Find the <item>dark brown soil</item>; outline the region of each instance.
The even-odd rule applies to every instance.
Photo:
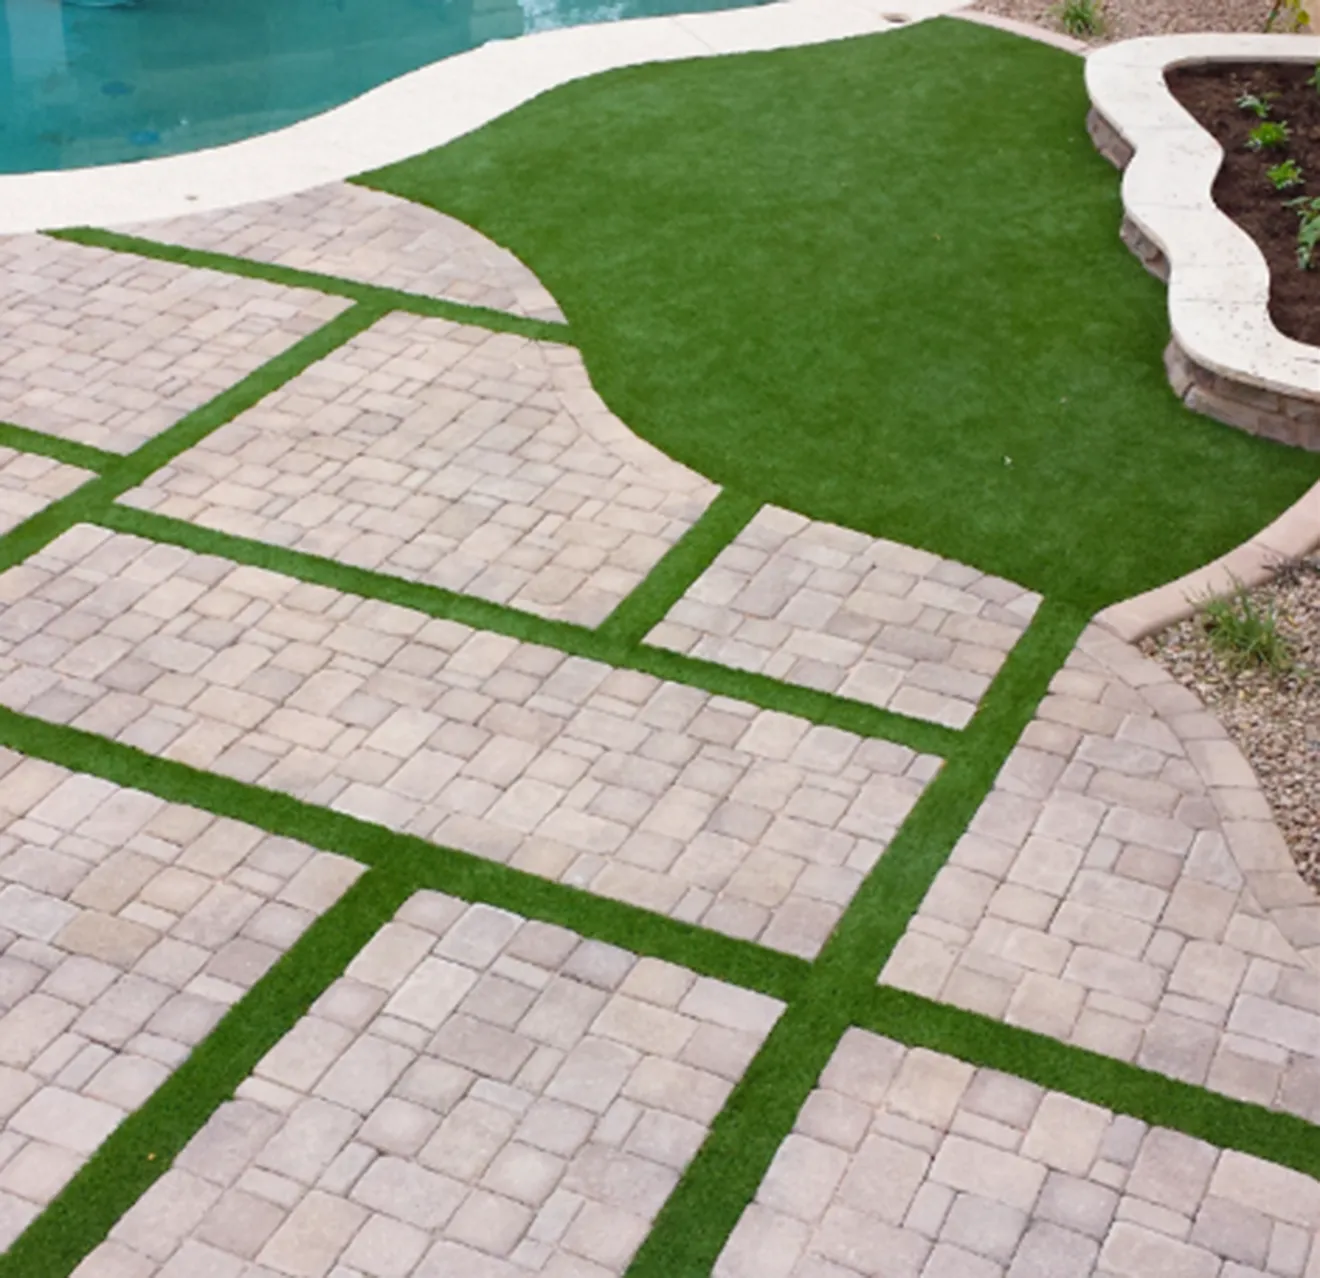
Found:
[[[1316,72],[1313,65],[1279,63],[1218,63],[1170,70],[1165,78],[1174,96],[1223,146],[1226,157],[1212,190],[1217,206],[1253,237],[1263,252],[1271,272],[1270,314],[1277,328],[1290,338],[1320,346],[1320,251],[1314,269],[1302,271],[1297,262],[1298,213],[1283,202],[1299,196],[1320,197],[1320,91],[1305,82]],[[1269,101],[1271,120],[1287,122],[1291,134],[1285,147],[1254,152],[1246,146],[1251,130],[1261,121],[1236,103],[1246,93]],[[1295,160],[1306,176],[1303,186],[1277,193],[1265,173],[1285,159]]]

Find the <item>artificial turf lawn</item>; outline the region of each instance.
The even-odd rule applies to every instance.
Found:
[[[1160,356],[1168,338],[1164,286],[1146,274],[1119,241],[1119,178],[1088,141],[1082,63],[1074,55],[968,23],[941,18],[882,35],[773,53],[637,67],[567,84],[451,144],[358,180],[455,215],[510,249],[531,266],[561,303],[598,391],[632,429],[710,478],[765,502],[929,549],[1091,611],[1190,571],[1246,540],[1320,478],[1320,457],[1249,437],[1183,409],[1168,387]]]

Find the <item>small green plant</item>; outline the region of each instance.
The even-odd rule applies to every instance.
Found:
[[[1051,12],[1069,34],[1079,38],[1091,37],[1099,34],[1103,28],[1103,17],[1095,0],[1063,0]]]
[[[1246,144],[1249,150],[1257,151],[1281,148],[1287,144],[1290,136],[1290,130],[1286,121],[1266,121],[1260,123],[1251,130]]]
[[[1305,83],[1314,88],[1320,93],[1320,63],[1318,63],[1315,72],[1308,79]]]
[[[1236,588],[1230,596],[1206,599],[1201,608],[1201,623],[1213,649],[1235,669],[1266,668],[1276,673],[1285,673],[1293,668],[1293,659],[1286,640],[1280,632],[1273,604],[1259,606],[1244,586],[1235,579]]]
[[[1265,23],[1265,31],[1270,32],[1274,30],[1277,23],[1283,32],[1298,32],[1310,23],[1310,14],[1304,6],[1304,0],[1275,0]]]
[[[1263,97],[1252,93],[1245,93],[1237,99],[1236,104],[1241,110],[1255,114],[1260,121],[1267,119],[1271,111],[1268,96]]]
[[[1303,171],[1294,159],[1287,159],[1267,170],[1267,177],[1276,191],[1285,191],[1301,186],[1305,180]]]
[[[1311,270],[1314,266],[1317,253],[1320,248],[1320,197],[1298,197],[1284,202],[1285,206],[1293,209],[1297,212],[1299,219],[1297,259],[1302,270]]]

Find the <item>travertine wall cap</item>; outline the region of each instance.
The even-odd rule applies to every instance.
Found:
[[[1085,80],[1094,108],[1135,152],[1123,176],[1122,193],[1127,217],[1162,250],[1170,263],[1169,306],[1171,327],[1176,341],[1192,360],[1215,373],[1246,384],[1307,399],[1320,400],[1320,349],[1288,338],[1279,332],[1268,315],[1269,272],[1263,256],[1251,238],[1216,207],[1210,193],[1222,160],[1222,148],[1170,94],[1164,72],[1174,66],[1216,61],[1271,60],[1307,63],[1320,62],[1320,36],[1227,34],[1193,34],[1140,38],[1096,50],[1086,59]]]

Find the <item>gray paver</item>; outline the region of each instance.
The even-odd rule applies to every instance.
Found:
[[[94,476],[90,472],[56,462],[46,457],[22,453],[0,446],[0,536],[52,502],[71,493]]]
[[[1310,942],[1320,906],[1308,889],[1304,905],[1279,885],[1304,887],[1264,810],[1244,803],[1243,775],[1228,753],[1232,748],[1195,699],[1139,654],[1094,628],[1084,635],[978,814],[934,883],[883,972],[881,980],[1144,1066],[1164,1074],[1314,1119],[1320,1112],[1320,1096],[1304,1084],[1320,1057],[1320,974]],[[1021,760],[1050,755],[1062,766],[1042,769]]]
[[[342,1004],[333,988],[267,1057],[87,1261],[89,1273],[111,1260],[146,1278],[174,1272],[202,1244],[217,1254],[216,1265],[250,1261],[282,1275],[356,1273],[421,1278],[438,1273],[576,1273],[620,1275],[735,1082],[694,1063],[691,1046],[700,1030],[755,1023],[748,1032],[759,1045],[783,1008],[770,999],[706,979],[691,1012],[673,1009],[673,983],[643,979],[654,965],[619,950],[633,995],[600,991],[569,974],[574,954],[590,944],[568,933],[569,947],[548,948],[535,937],[539,926],[503,913],[500,943],[492,950],[475,949],[470,938],[491,925],[491,910],[423,892],[402,908],[393,928],[426,933],[431,947],[385,969],[370,954],[359,961],[395,995],[438,950],[463,954],[453,961],[476,983],[483,972],[501,971],[535,1000],[509,1030],[505,1055],[478,1065],[458,1065],[445,1058],[444,1033],[462,1014],[451,1010],[414,1048],[387,1041],[387,1012],[350,1027],[347,1044],[330,1018]],[[568,1039],[548,1034],[534,1007],[556,982],[575,984],[599,999]],[[611,1038],[641,1007],[689,1029],[631,1049]],[[291,1082],[288,1043],[340,1043],[329,1067]],[[337,1074],[353,1080],[353,1108],[321,1098]],[[417,1070],[431,1066],[450,1076],[450,1086],[419,1085]],[[702,1120],[690,1114],[692,1094],[709,1098]],[[680,1080],[681,1088],[658,1085],[656,1070]],[[514,1058],[525,1063],[511,1074],[502,1066]],[[672,968],[691,988],[696,975]],[[541,955],[510,962],[514,951]]]
[[[553,299],[525,265],[470,227],[419,204],[345,182],[335,182],[278,199],[233,208],[128,227],[127,231],[174,244],[348,278],[546,320],[564,319]]]
[[[714,1268],[713,1278],[882,1278],[908,1273],[926,1278],[1133,1278],[1235,1278],[1267,1271],[1297,1275],[1320,1263],[1310,1235],[1320,1221],[1320,1183],[1297,1172],[1205,1144],[1024,1083],[1005,1084],[1002,1076],[853,1028],[843,1039]],[[829,1126],[817,1117],[826,1112],[856,1112],[867,1132],[859,1142],[855,1124]],[[988,1098],[1006,1101],[993,1128],[978,1128]],[[948,1079],[965,1080],[951,1109]],[[1051,1170],[1061,1150],[1074,1172]]]
[[[259,948],[281,953],[362,871],[355,863],[228,821],[2,750],[0,757],[0,974],[0,1088],[0,1113],[5,1119],[5,1139],[0,1148],[0,1190],[28,1206],[8,1213],[13,1221],[48,1203],[127,1114],[138,1108],[264,971],[264,964],[215,965],[214,961],[273,910],[281,911],[280,945]],[[244,908],[232,914],[237,941],[214,933],[209,948],[195,924],[215,892],[226,892]],[[313,874],[324,884],[314,908],[289,900],[291,891]],[[199,886],[182,895],[167,886],[181,875]],[[229,853],[220,864],[207,864],[210,846],[224,846]]]
[[[346,308],[346,300],[29,235],[0,238],[0,420],[118,452],[131,451]]]
[[[939,764],[934,758],[830,729],[809,727],[785,757],[775,729],[783,715],[448,622],[174,548],[80,526],[0,581],[0,588],[74,600],[37,633],[0,634],[0,704],[110,735],[122,742],[724,932],[807,957],[816,953]],[[249,893],[211,888],[193,907],[178,939],[217,950],[238,938],[258,902]],[[470,992],[446,953],[433,956],[395,996],[395,1014],[436,1022]],[[101,957],[146,948],[148,916],[133,914],[86,929],[81,951]],[[613,990],[627,965],[605,947],[585,947],[573,958],[590,984]],[[142,859],[106,868],[94,885],[100,901],[118,899],[150,865]],[[498,912],[489,911],[480,930],[449,940],[455,958],[503,943]],[[100,642],[119,645],[95,675],[69,672],[79,648]],[[222,970],[254,970],[271,957],[249,943],[216,956]],[[734,832],[719,822],[730,802],[760,815],[756,825]],[[202,886],[178,876],[157,889],[164,908]],[[219,616],[245,617],[241,643],[209,629]],[[372,727],[360,722],[364,701],[379,707]],[[85,636],[75,648],[60,636],[72,624]],[[817,793],[837,801],[821,811],[810,804]]]
[[[595,395],[576,349],[396,312],[388,315],[167,465],[124,499],[127,503],[212,527],[519,607],[545,616],[594,625],[604,620],[705,510],[717,488],[633,435]],[[382,747],[407,744],[407,730],[401,723],[382,732]],[[315,712],[319,693],[298,708]]]
[[[922,551],[767,506],[717,558],[649,636],[650,642],[714,661],[814,687],[956,727],[965,726],[1005,656],[1027,626],[1040,600],[1033,593]],[[805,726],[789,722],[780,730],[801,735]]]

